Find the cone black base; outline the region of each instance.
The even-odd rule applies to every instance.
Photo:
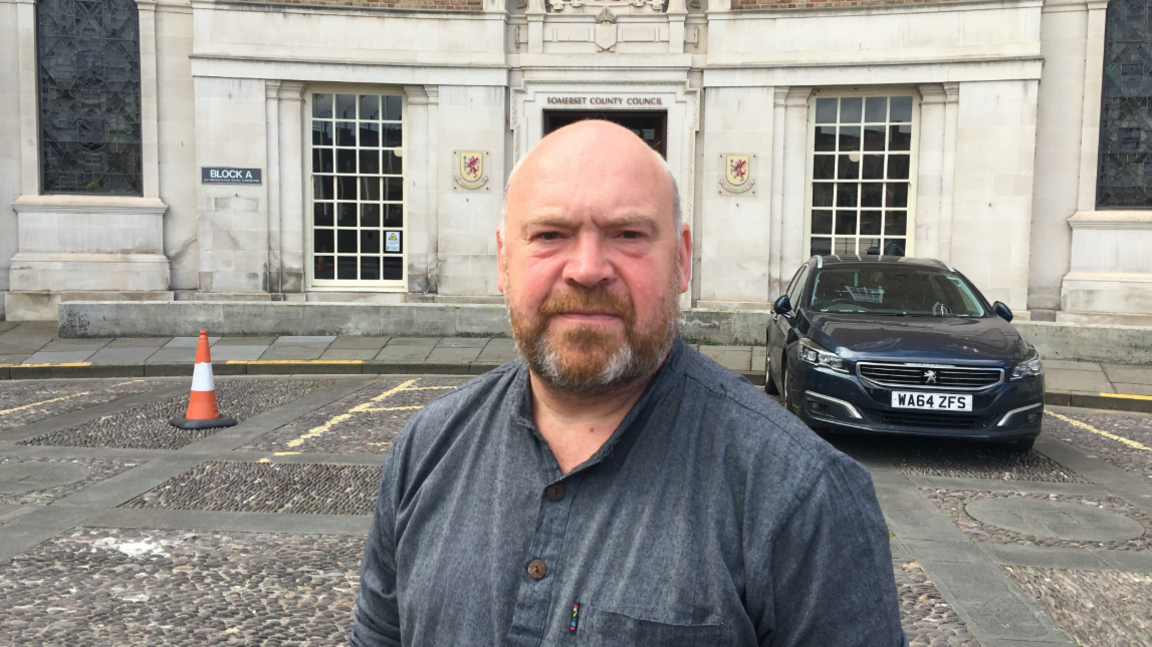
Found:
[[[230,417],[223,416],[213,419],[188,419],[184,417],[176,417],[169,420],[170,424],[178,428],[191,430],[194,429],[204,429],[226,427],[237,425],[237,421]]]

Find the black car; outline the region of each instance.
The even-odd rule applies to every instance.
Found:
[[[769,325],[765,390],[782,396],[786,407],[814,428],[1005,441],[1010,449],[1027,452],[1040,432],[1043,412],[1043,371],[1037,351],[1011,326],[1012,312],[1000,301],[990,305],[971,282],[944,261],[889,256],[815,256],[799,268],[784,295],[775,300]]]

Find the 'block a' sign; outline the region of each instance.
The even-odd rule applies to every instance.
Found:
[[[261,184],[261,169],[255,168],[202,167],[202,183],[209,184]]]

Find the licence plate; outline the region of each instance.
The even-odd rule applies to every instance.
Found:
[[[927,410],[972,412],[972,395],[945,394],[916,392],[894,391],[892,395],[891,406],[895,408],[922,409]]]

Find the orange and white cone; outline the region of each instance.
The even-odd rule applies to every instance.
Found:
[[[172,418],[169,422],[174,426],[183,429],[200,429],[231,426],[237,424],[233,418],[220,416],[217,405],[207,332],[201,329],[199,336],[189,403],[185,417]]]

